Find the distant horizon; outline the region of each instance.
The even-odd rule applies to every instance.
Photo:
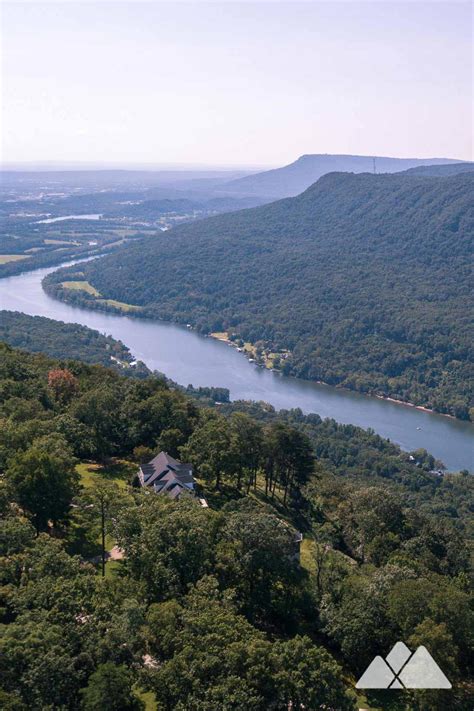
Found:
[[[88,161],[61,161],[57,160],[45,161],[0,161],[0,172],[9,171],[28,172],[45,172],[49,170],[55,170],[67,172],[78,171],[125,171],[156,172],[204,172],[234,172],[238,171],[259,172],[277,169],[292,164],[304,156],[345,156],[375,158],[388,158],[404,160],[425,160],[459,162],[473,162],[467,159],[445,156],[429,156],[425,157],[408,155],[398,156],[398,155],[359,153],[337,153],[303,153],[288,163],[282,164],[253,165],[245,164],[183,163],[149,163],[129,161],[117,162],[106,161],[102,162]]]
[[[151,171],[204,171],[217,172],[254,171],[267,170],[280,167],[276,164],[272,165],[263,165],[198,163],[186,163],[180,162],[170,163],[122,161],[118,162],[106,161],[75,161],[43,160],[41,161],[0,161],[0,171],[9,170],[36,170],[40,171],[58,168],[65,171],[78,170],[128,170]]]

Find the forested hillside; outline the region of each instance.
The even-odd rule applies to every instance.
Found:
[[[408,401],[468,420],[472,403],[472,253],[474,229],[474,173],[442,178],[401,175],[359,175],[332,173],[321,179],[302,195],[250,210],[245,210],[177,228],[166,234],[128,247],[118,254],[55,273],[44,281],[49,293],[93,307],[99,306],[90,293],[63,289],[60,283],[71,279],[86,280],[106,298],[141,306],[141,315],[191,323],[202,332],[227,332],[231,338],[255,344],[269,353],[283,354],[272,361],[287,374]]]
[[[324,175],[331,172],[351,172],[355,173],[374,172],[374,168],[377,173],[395,173],[419,166],[456,163],[448,159],[408,159],[373,156],[342,155],[320,154],[308,154],[300,157],[292,163],[283,167],[232,180],[223,187],[230,191],[244,195],[262,196],[273,199],[294,196],[302,192]]]
[[[452,163],[445,165],[430,165],[411,168],[404,173],[410,175],[441,177],[445,177],[468,172],[470,173],[474,172],[474,162],[464,162],[460,163]]]
[[[20,312],[0,311],[0,340],[14,347],[21,348],[30,352],[40,352],[56,358],[64,358],[80,360],[87,363],[100,364],[108,366],[130,375],[143,376],[150,373],[143,363],[136,364],[128,348],[122,342],[80,324],[66,323],[44,317],[28,315]],[[133,367],[129,364],[134,362]]]
[[[431,475],[429,456],[422,452],[411,458],[372,433],[292,412],[281,417],[268,408],[244,403],[223,406],[224,412],[199,406],[159,378],[129,379],[103,367],[27,354],[0,344],[0,705],[7,710],[142,708],[170,711],[229,709],[236,711],[347,710],[360,707],[385,708],[388,692],[371,692],[356,699],[353,683],[375,654],[402,638],[411,648],[424,643],[453,682],[453,691],[397,692],[391,710],[435,711],[472,708],[472,616],[469,587],[470,500],[474,480],[466,475]],[[139,464],[161,449],[192,462],[209,509],[186,497],[176,501],[129,487]],[[124,557],[101,565],[101,553],[118,543]],[[294,528],[303,532],[300,562],[294,556]]]

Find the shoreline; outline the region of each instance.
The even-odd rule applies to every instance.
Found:
[[[402,400],[392,397],[371,392],[363,393],[357,390],[337,385],[332,385],[320,380],[309,381],[317,384],[335,388],[339,390],[345,390],[349,392],[355,392],[389,402],[418,410],[424,412],[441,416],[457,421],[464,422],[470,422],[470,420],[463,420],[448,413],[444,413],[422,405],[417,405],[411,402]],[[219,332],[206,334],[207,336],[233,347],[247,357],[250,352],[244,348],[238,348],[234,342]],[[268,360],[264,365],[258,367],[265,367],[273,372],[280,373],[281,371],[268,365]],[[254,361],[248,357],[249,363]],[[191,326],[188,323],[188,328]]]
[[[364,392],[354,389],[338,385],[331,385],[323,381],[317,380],[308,380],[294,376],[285,376],[288,377],[294,377],[298,380],[314,383],[339,390],[344,390],[348,392],[355,393],[383,400],[431,414],[448,418],[455,421],[473,424],[471,420],[464,420],[448,413],[444,413],[422,405],[417,405],[410,402],[372,392]],[[200,334],[205,337],[212,338],[228,345],[234,348],[245,356],[249,362],[283,376],[282,370],[272,367],[271,359],[266,358],[265,362],[261,364],[255,362],[254,351],[255,346],[249,342],[242,347],[238,347],[236,343],[229,339],[226,333],[222,332],[213,332],[206,334]],[[163,319],[158,319],[143,312],[127,313],[120,309],[112,308],[102,308],[94,301],[90,304],[81,303],[78,307],[93,310],[107,311],[123,316],[143,318],[151,320],[163,321]],[[76,306],[79,304],[73,304],[67,299],[60,299],[57,294],[50,292],[42,283],[42,288],[49,296],[65,303]],[[177,321],[169,321],[182,326],[190,330],[195,331],[194,325],[187,323],[187,324]],[[83,261],[89,261],[90,257],[88,258],[75,261],[75,263]],[[67,265],[58,265],[58,269]],[[99,258],[101,254],[91,258]]]
[[[90,304],[72,305],[68,299],[49,298],[41,287],[41,279],[56,267],[50,267],[43,270],[33,270],[29,274],[12,277],[6,283],[2,282],[5,307],[32,315],[44,315],[67,322],[81,323],[100,331],[106,331],[128,345],[134,355],[140,350],[140,358],[175,381],[185,386],[190,382],[206,385],[218,384],[230,389],[232,400],[262,400],[271,404],[277,410],[299,408],[306,413],[318,413],[323,419],[328,418],[364,429],[371,428],[382,437],[399,444],[405,452],[422,447],[446,464],[448,471],[472,470],[472,444],[474,432],[471,422],[443,418],[431,413],[395,407],[371,396],[347,388],[319,385],[314,381],[284,376],[276,371],[271,372],[263,367],[249,368],[245,360],[235,358],[235,353],[217,345],[215,339],[205,346],[206,334],[195,328],[188,333],[199,338],[187,340],[184,334],[188,319],[184,318],[180,322],[157,320],[155,314],[138,318],[115,313],[107,314]],[[175,358],[175,349],[169,344],[170,336],[185,349],[184,366],[179,358],[177,366],[168,360]],[[169,342],[164,345],[163,354],[158,353],[153,341],[155,337]],[[265,344],[257,342],[260,363],[263,349],[273,358],[273,354]],[[284,370],[289,368],[281,359]],[[418,425],[424,431],[416,432]],[[240,339],[235,345],[242,346]]]
[[[471,422],[468,420],[463,420],[452,415],[448,413],[444,413],[421,405],[417,405],[413,403],[406,401],[401,400],[388,396],[374,394],[372,396],[382,400],[392,402],[398,405],[402,405],[416,409],[425,412],[433,414],[440,415],[452,419],[456,421],[467,422]]]

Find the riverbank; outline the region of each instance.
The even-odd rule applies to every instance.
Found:
[[[410,407],[423,412],[435,414],[452,419],[456,421],[470,421],[468,420],[463,420],[452,415],[448,413],[444,413],[425,406],[419,405],[409,402],[378,394],[373,394],[373,396],[379,399],[408,407]]]
[[[104,298],[90,283],[84,280],[84,273],[80,270],[68,276],[75,276],[73,281],[61,281],[62,274],[55,272],[43,280],[43,288],[51,297],[72,305],[114,313],[122,313],[144,319],[157,320],[157,316],[148,308],[116,301]],[[291,351],[283,349],[274,352],[268,348],[263,341],[252,342],[244,341],[235,334],[224,331],[215,331],[203,335],[226,344],[245,356],[249,363],[279,374],[305,380],[285,367],[285,361],[291,358]],[[340,384],[331,384],[321,380],[309,380],[317,384],[349,392],[361,392],[368,397],[372,397],[396,404],[416,409],[423,412],[435,414],[458,421],[471,422],[467,417],[457,417],[453,414],[432,408],[425,404],[413,402],[382,393],[375,389],[358,389]],[[165,322],[185,325],[190,330],[195,331],[193,324],[185,323],[171,319]]]
[[[206,335],[210,337],[225,343],[234,348],[239,352],[246,356],[249,362],[276,372],[281,372],[280,363],[288,358],[291,355],[289,350],[271,351],[251,342],[245,342],[240,339],[233,339],[225,332],[213,332]]]
[[[291,355],[290,351],[282,351],[275,353],[269,351],[262,348],[258,349],[256,345],[249,342],[243,342],[239,347],[239,340],[230,338],[228,332],[213,332],[207,335],[234,348],[239,352],[246,356],[249,362],[276,372],[281,373],[281,369],[275,365],[275,358],[278,357],[280,361],[286,359]],[[402,400],[386,395],[369,391],[367,395],[378,399],[416,409],[423,412],[435,414],[455,420],[464,421],[469,421],[458,418],[448,413],[444,413],[429,407]],[[321,385],[351,392],[358,392],[358,391],[339,385],[331,385],[322,381],[312,381]],[[187,327],[191,327],[189,323]]]
[[[227,344],[244,354],[250,363],[285,376],[289,376],[346,391],[363,393],[368,396],[417,408],[423,411],[469,422],[472,415],[468,398],[468,380],[463,386],[459,385],[458,399],[453,399],[453,393],[447,385],[450,365],[445,365],[442,377],[432,379],[429,385],[422,382],[412,383],[401,365],[397,374],[387,375],[385,366],[372,363],[369,356],[352,364],[340,364],[336,359],[333,363],[329,352],[317,353],[314,360],[302,352],[305,343],[297,343],[292,352],[284,347],[288,344],[262,340],[246,341],[238,334],[230,331],[207,331],[205,323],[184,323],[189,318],[185,301],[178,310],[155,304],[143,303],[143,297],[140,291],[129,292],[131,304],[107,298],[107,288],[100,293],[94,279],[88,280],[87,268],[81,269],[61,269],[49,274],[43,282],[43,287],[50,296],[77,306],[115,313],[126,313],[142,319],[159,320],[186,325],[189,329]]]
[[[231,402],[242,400],[268,403],[277,410],[300,410],[303,414],[316,413],[323,419],[328,418],[348,426],[353,425],[374,431],[382,437],[387,438],[407,452],[423,448],[445,463],[449,472],[464,469],[473,470],[474,427],[471,423],[408,407],[401,408],[399,404],[346,389],[317,384],[316,382],[291,377],[263,367],[253,367],[236,350],[183,324],[133,317],[128,314],[89,308],[50,297],[42,288],[41,282],[54,268],[30,271],[14,277],[0,279],[0,302],[5,309],[43,316],[68,323],[77,323],[110,335],[126,344],[137,359],[143,361],[151,371],[157,370],[185,388],[191,383],[196,387],[219,387],[229,389]]]

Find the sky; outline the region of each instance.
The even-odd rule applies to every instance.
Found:
[[[2,62],[1,159],[3,163],[60,161],[123,164],[242,166],[284,165],[307,153],[344,153],[409,157],[448,157],[473,160],[473,4],[469,2],[384,2],[316,2],[212,2],[113,2],[7,2],[2,2]]]

